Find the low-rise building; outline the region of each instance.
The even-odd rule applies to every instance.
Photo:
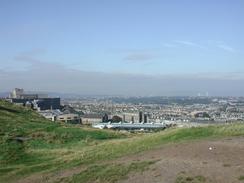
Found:
[[[89,125],[98,123],[102,122],[103,115],[97,114],[86,114],[82,116],[81,119],[82,124],[86,124]]]
[[[60,114],[62,115],[58,115],[57,118],[58,121],[61,121],[66,123],[79,124],[81,123],[81,120],[78,114]]]

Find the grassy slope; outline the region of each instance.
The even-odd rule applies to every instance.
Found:
[[[143,169],[151,162],[140,162],[136,164],[126,166],[122,165],[113,165],[112,168],[105,168],[103,164],[108,160],[154,148],[166,143],[205,138],[215,138],[229,136],[237,136],[244,135],[244,124],[239,124],[180,129],[172,129],[156,133],[130,137],[115,132],[95,130],[87,128],[79,128],[69,125],[63,125],[50,122],[40,117],[36,113],[24,108],[15,106],[6,102],[0,101],[0,180],[9,181],[38,172],[44,173],[47,172],[54,172],[61,169],[66,169],[81,165],[87,167],[87,169],[72,177],[62,180],[66,182],[94,182],[94,177],[101,182],[113,182],[124,177],[129,172],[136,169],[132,166],[141,167],[138,169]],[[25,137],[32,138],[23,143],[19,143],[10,139],[14,137]],[[109,171],[111,179],[106,179]],[[106,167],[112,166],[106,163]]]
[[[28,109],[10,104],[9,102],[0,101],[0,175],[3,179],[0,178],[0,181],[10,178],[14,175],[16,177],[30,174],[34,172],[44,171],[48,171],[70,165],[64,161],[70,162],[73,159],[66,159],[62,158],[66,155],[76,153],[76,148],[80,148],[92,146],[105,140],[110,139],[124,138],[126,135],[108,131],[103,131],[86,128],[81,128],[71,125],[64,125],[51,122],[41,117],[36,113]],[[16,137],[23,137],[28,139],[22,143],[15,141]]]

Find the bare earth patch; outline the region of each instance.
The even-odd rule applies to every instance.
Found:
[[[232,137],[234,138],[229,138],[214,140],[199,140],[180,143],[166,144],[159,148],[143,152],[113,160],[101,162],[101,163],[130,164],[134,162],[151,161],[157,162],[149,166],[149,168],[144,171],[127,175],[128,179],[119,181],[119,183],[204,183],[242,183],[244,179],[244,137]],[[63,178],[72,176],[83,171],[86,167],[76,167],[71,169],[65,170],[59,172],[47,174],[35,174],[26,178],[22,179],[16,182],[23,183],[44,183],[59,182]]]
[[[195,141],[177,144],[169,144],[157,149],[144,152],[127,157],[120,158],[117,162],[127,162],[151,160],[158,160],[156,163],[150,166],[149,170],[139,173],[128,175],[128,179],[120,181],[120,183],[170,183],[191,182],[222,183],[238,183],[243,182],[238,178],[244,174],[244,137],[235,137],[218,140],[207,140]]]

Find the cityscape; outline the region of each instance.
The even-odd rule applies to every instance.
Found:
[[[29,93],[25,93],[24,89],[15,88],[6,99],[7,100],[15,104],[22,105],[33,109],[46,118],[52,121],[61,121],[67,123],[85,125],[89,125],[96,128],[114,128],[120,130],[141,130],[164,129],[167,125],[170,126],[176,125],[180,127],[189,126],[187,127],[214,124],[223,124],[244,121],[244,97],[211,97],[207,96],[185,97],[102,97],[98,98],[94,97],[76,98],[68,98],[50,97],[46,94]],[[120,123],[120,127],[112,127],[115,123]],[[144,125],[146,124],[151,124],[150,127]]]

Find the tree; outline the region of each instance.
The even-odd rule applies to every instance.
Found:
[[[122,118],[118,116],[117,117],[116,115],[112,117],[112,122],[121,122],[122,120]]]

